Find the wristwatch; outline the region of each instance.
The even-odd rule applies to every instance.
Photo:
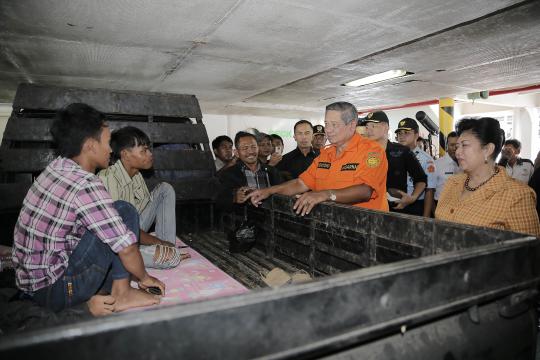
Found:
[[[329,190],[329,199],[334,202],[337,200],[337,197],[334,191],[333,190]]]

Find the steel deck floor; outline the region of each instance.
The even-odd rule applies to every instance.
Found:
[[[256,248],[244,253],[230,253],[228,241],[224,233],[215,231],[192,234],[183,234],[179,236],[185,243],[197,251],[215,265],[248,288],[253,289],[268,286],[262,281],[262,276],[275,267],[279,267],[292,274],[300,269],[291,265],[284,261],[276,258],[271,258],[265,255],[264,252]]]

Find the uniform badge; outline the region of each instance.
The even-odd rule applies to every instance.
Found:
[[[429,164],[427,168],[428,173],[433,173],[435,171],[435,167],[433,163],[431,162],[427,163]]]
[[[357,163],[348,163],[343,165],[342,164],[341,171],[355,171],[357,168],[359,164]]]
[[[367,156],[366,164],[368,168],[374,168],[379,166],[381,162],[380,155],[379,153],[375,152],[369,152]]]
[[[317,168],[324,169],[330,169],[331,165],[331,163],[329,162],[319,162]]]
[[[371,119],[373,117],[373,113],[371,112],[367,115],[367,119]]]
[[[403,120],[399,123],[399,127],[404,126],[406,122]]]

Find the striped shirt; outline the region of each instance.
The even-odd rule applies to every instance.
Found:
[[[99,178],[95,175],[84,170],[71,159],[59,157],[48,165],[31,186],[26,196],[14,230],[13,260],[15,265],[17,287],[26,292],[33,292],[51,285],[62,276],[68,265],[70,256],[86,231],[90,231],[110,247],[115,253],[137,242],[136,235],[127,228],[113,205],[113,201]]]
[[[151,196],[147,186],[142,176],[139,172],[135,176],[130,177],[119,159],[115,164],[104,170],[100,171],[98,175],[102,180],[105,186],[109,192],[113,200],[120,200],[127,201],[135,207],[140,215],[151,199]]]

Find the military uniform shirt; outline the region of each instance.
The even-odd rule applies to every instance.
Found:
[[[518,158],[516,162],[513,167],[508,164],[507,163],[505,167],[507,174],[511,177],[524,183],[528,183],[534,171],[534,167],[532,162],[530,160]]]
[[[414,154],[409,148],[397,143],[389,142],[388,140],[385,153],[388,161],[387,189],[392,188],[398,189],[404,192],[408,192],[408,176],[410,176],[414,184],[421,182],[427,183],[427,177],[421,165]]]
[[[427,182],[426,189],[435,189],[436,184],[435,179],[435,162],[433,158],[429,154],[422,150],[418,146],[413,151],[413,152],[420,163],[423,169],[427,176]],[[414,184],[412,179],[409,175],[408,180],[407,193],[411,195],[414,190]],[[418,198],[420,200],[424,199],[425,193],[424,191]]]
[[[436,189],[434,197],[436,201],[438,200],[445,184],[449,177],[462,172],[457,163],[446,153],[443,157],[435,161],[435,175]]]

